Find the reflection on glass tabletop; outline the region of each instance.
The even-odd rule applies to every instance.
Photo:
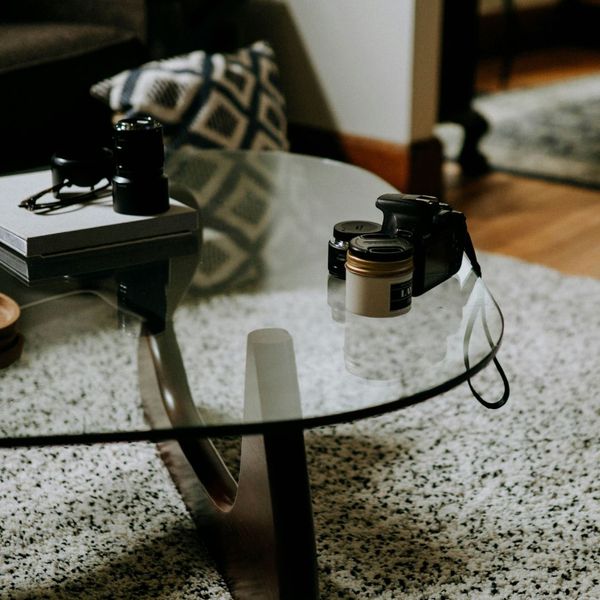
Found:
[[[345,311],[345,281],[328,275],[327,246],[336,222],[359,219],[381,222],[381,213],[374,205],[378,196],[395,191],[388,183],[363,169],[327,160],[276,152],[181,151],[169,158],[166,166],[173,196],[200,208],[201,234],[166,240],[159,248],[128,258],[127,249],[106,257],[106,264],[76,261],[63,275],[28,283],[0,268],[0,290],[16,300],[21,310],[18,328],[25,341],[20,359],[0,372],[0,445],[139,439],[158,439],[177,436],[251,433],[300,423],[305,427],[354,419],[400,408],[431,397],[462,382],[486,366],[495,355],[503,334],[502,314],[465,255],[458,273],[414,300],[408,313],[388,318],[363,317]],[[244,409],[248,333],[270,328],[287,330],[292,339],[300,401],[258,414]],[[158,416],[149,408],[158,394],[167,406],[180,403],[178,409]]]

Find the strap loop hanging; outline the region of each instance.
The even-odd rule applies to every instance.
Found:
[[[463,354],[464,362],[467,372],[470,370],[469,350],[470,340],[477,316],[481,315],[483,325],[487,340],[492,350],[494,347],[494,342],[488,326],[483,296],[478,300],[478,305],[473,311],[467,325],[463,345]],[[500,377],[504,388],[501,396],[498,400],[490,402],[484,399],[475,388],[469,375],[467,382],[474,397],[484,406],[489,409],[497,409],[503,406],[507,401],[510,395],[510,387],[508,379],[498,359],[494,355],[493,362]],[[471,263],[473,271],[481,281],[481,285],[484,285],[481,279],[481,268],[477,260],[473,244],[467,231],[465,242],[465,252]],[[504,317],[498,304],[494,298],[490,295],[502,322],[502,327],[504,327]]]

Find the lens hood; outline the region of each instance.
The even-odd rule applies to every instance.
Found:
[[[110,180],[114,171],[113,155],[110,149],[103,147],[76,149],[58,151],[53,154],[50,160],[52,175],[53,185],[57,186],[66,182],[79,187],[92,187],[104,179]]]

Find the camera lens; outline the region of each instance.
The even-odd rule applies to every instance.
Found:
[[[334,226],[332,239],[329,241],[328,258],[328,268],[330,274],[341,279],[345,279],[346,275],[345,267],[348,244],[355,237],[365,234],[379,232],[381,228],[379,224],[372,222],[355,220],[340,222]]]
[[[346,265],[346,309],[353,314],[371,317],[389,317],[406,313],[411,307],[413,264],[413,247],[411,243],[399,237],[383,234],[368,234],[353,238],[350,242]]]
[[[163,172],[164,160],[164,149],[161,123],[149,117],[139,117],[120,120],[114,127],[113,135],[115,168],[116,173],[113,179],[113,207],[116,212],[133,215],[151,215],[165,212],[169,207],[168,181]]]

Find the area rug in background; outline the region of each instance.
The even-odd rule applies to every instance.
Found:
[[[576,78],[546,86],[527,88],[479,96],[474,100],[473,107],[489,121],[490,129],[478,146],[494,168],[520,174],[600,189],[600,73],[599,75]],[[462,142],[462,129],[457,125],[445,123],[436,126],[436,133],[445,146],[445,155],[451,159],[457,158]]]
[[[563,275],[543,267],[482,253],[483,274],[506,316],[506,335],[499,357],[512,383],[512,399],[499,411],[486,410],[472,398],[466,385],[409,409],[354,423],[308,431],[306,441],[313,495],[322,598],[349,600],[435,599],[600,598],[600,312],[600,281]],[[119,444],[93,447],[10,450],[0,451],[0,595],[1,599],[55,600],[117,598],[124,600],[225,599],[231,598],[197,537],[192,523],[152,444]],[[482,373],[483,383],[495,381],[492,370]]]

